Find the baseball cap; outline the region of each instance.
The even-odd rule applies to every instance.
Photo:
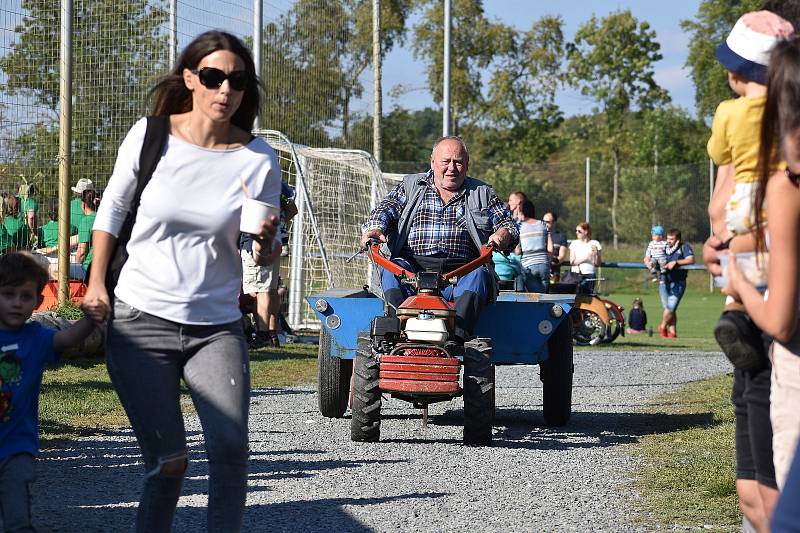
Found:
[[[661,225],[656,225],[651,228],[651,234],[662,235],[662,237],[664,233],[664,229]]]
[[[80,178],[74,187],[71,187],[71,190],[76,193],[81,194],[86,190],[94,190],[95,186],[91,180],[86,178]]]
[[[771,51],[774,46],[779,40],[788,38],[794,31],[792,24],[774,13],[767,11],[759,11],[746,14],[739,18],[725,41],[717,47],[715,55],[720,64],[729,71],[737,74],[757,83],[766,84],[767,80],[767,68]]]

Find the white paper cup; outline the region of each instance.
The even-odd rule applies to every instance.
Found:
[[[241,232],[255,235],[260,234],[262,223],[270,219],[272,215],[278,217],[280,213],[280,209],[273,205],[250,198],[245,198],[242,205],[240,228]]]

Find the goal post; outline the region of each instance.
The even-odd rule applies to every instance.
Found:
[[[359,150],[328,148],[313,148],[293,143],[284,133],[272,130],[254,130],[253,134],[265,139],[279,155],[282,179],[295,188],[295,200],[298,212],[290,224],[290,234],[288,264],[282,264],[281,272],[288,289],[287,321],[293,329],[316,330],[320,324],[304,300],[307,295],[337,287],[358,287],[369,283],[372,271],[369,261],[362,255],[346,262],[358,249],[362,225],[377,202],[386,194],[387,188],[377,162],[369,153]]]

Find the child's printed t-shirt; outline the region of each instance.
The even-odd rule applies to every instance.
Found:
[[[712,124],[712,132],[707,145],[708,154],[718,166],[734,163],[735,168],[735,181],[739,183],[758,182],[758,155],[760,144],[760,131],[766,96],[751,98],[741,97],[721,102],[716,110]]]
[[[708,153],[717,165],[734,164],[735,172],[734,176],[735,186],[730,198],[726,205],[725,221],[728,229],[733,233],[742,234],[752,231],[754,222],[753,211],[754,195],[758,180],[758,161],[760,145],[760,131],[766,96],[752,98],[742,97],[721,102],[716,110],[712,125],[712,133],[707,145]],[[777,169],[785,169],[785,163],[780,162]],[[761,215],[766,219],[764,211]]]
[[[37,456],[39,447],[38,434],[38,403],[44,367],[58,360],[58,356],[53,349],[53,342],[56,331],[45,327],[37,323],[26,323],[21,329],[13,331],[0,331],[0,459],[24,452]]]

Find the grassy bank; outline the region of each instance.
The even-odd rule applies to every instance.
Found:
[[[127,425],[127,419],[114,390],[103,362],[95,359],[79,359],[68,361],[45,371],[40,402],[41,437],[44,444],[48,441],[70,438],[95,429],[119,427]],[[316,346],[306,345],[290,345],[275,349],[264,349],[251,352],[251,376],[253,388],[284,387],[314,382],[316,378]],[[191,400],[184,390],[182,401],[186,413],[192,411]]]
[[[659,526],[698,529],[705,527],[736,529],[741,519],[737,505],[735,487],[734,415],[729,399],[733,376],[727,375],[693,383],[679,391],[661,396],[651,408],[651,412],[664,413],[666,425],[672,419],[690,420],[689,428],[646,435],[632,449],[642,462],[637,477],[644,523],[655,529]]]

